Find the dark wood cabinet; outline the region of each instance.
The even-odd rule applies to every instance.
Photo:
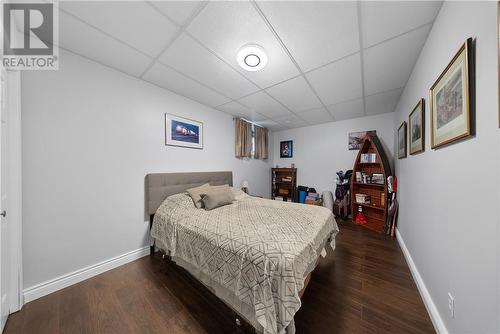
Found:
[[[275,199],[277,197],[282,197],[284,201],[288,201],[297,202],[297,168],[272,168],[272,199]]]
[[[351,206],[352,218],[354,222],[359,207],[361,206],[363,212],[367,219],[367,223],[362,226],[383,234],[385,222],[387,218],[388,200],[387,177],[392,175],[391,168],[388,160],[379,138],[375,135],[367,135],[365,138],[354,163],[351,185]],[[357,199],[357,195],[365,195],[369,197],[369,203],[360,203]],[[359,174],[367,176],[359,180]]]

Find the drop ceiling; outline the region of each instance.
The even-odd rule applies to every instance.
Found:
[[[441,5],[440,1],[408,2],[404,1],[384,2],[312,2],[224,1],[145,2],[141,1],[77,2],[60,2],[60,47],[224,112],[256,122],[274,131],[385,113],[393,111],[426,39]],[[257,72],[248,72],[239,67],[236,60],[237,51],[248,42],[258,44],[266,50],[269,60],[266,68]]]

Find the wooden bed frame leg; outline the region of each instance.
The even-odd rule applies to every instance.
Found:
[[[153,245],[151,246],[150,247],[150,256],[154,256],[155,250],[155,246]]]

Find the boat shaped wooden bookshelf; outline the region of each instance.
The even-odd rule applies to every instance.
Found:
[[[364,139],[354,163],[353,172],[353,180],[351,183],[351,204],[352,220],[354,221],[360,205],[367,219],[367,224],[361,225],[379,233],[383,233],[388,210],[388,198],[387,177],[392,175],[391,168],[383,147],[379,139],[376,135],[367,135]],[[364,173],[368,176],[375,174],[383,174],[383,184],[358,182],[356,179],[356,172]],[[356,201],[356,194],[364,194],[370,196],[370,204],[365,203],[361,204]],[[375,154],[375,162],[361,162],[361,158],[362,154],[374,154]]]

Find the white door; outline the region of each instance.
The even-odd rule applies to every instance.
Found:
[[[6,73],[4,69],[1,69],[0,76],[0,118],[1,122],[0,131],[0,213],[0,321],[1,331],[3,331],[9,312],[9,301],[7,292],[9,288],[9,276],[7,268],[9,267],[9,262],[8,252],[9,248],[8,239],[8,219],[7,196],[7,122],[6,83]]]

